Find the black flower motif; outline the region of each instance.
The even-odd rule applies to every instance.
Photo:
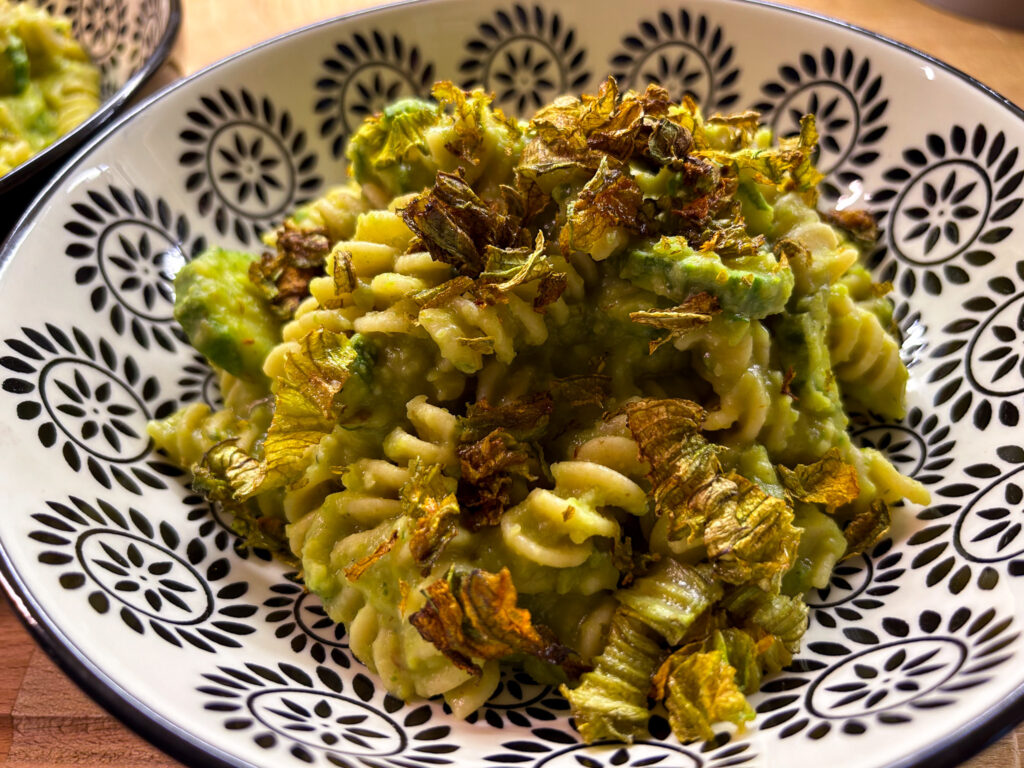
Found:
[[[138,5],[138,9],[134,22],[134,29],[132,35],[132,46],[130,52],[130,58],[132,73],[138,70],[143,62],[156,50],[167,24],[167,16],[169,9],[169,4],[163,0],[141,0]]]
[[[217,375],[201,355],[193,355],[191,362],[184,364],[181,369],[181,373],[176,382],[181,389],[179,399],[181,403],[203,402],[215,409],[223,408],[223,401],[219,386]]]
[[[985,430],[994,417],[1004,426],[1015,427],[1020,421],[1020,409],[1015,400],[1024,390],[1024,260],[1016,262],[1014,272],[988,280],[989,293],[975,296],[963,302],[964,315],[941,329],[950,337],[933,348],[930,356],[938,361],[928,377],[930,383],[939,384],[933,396],[934,406],[950,403],[950,418],[957,423],[970,414],[974,427]]]
[[[886,182],[897,185],[873,192],[869,199],[885,231],[879,247],[869,261],[880,270],[880,279],[894,282],[905,296],[911,297],[920,283],[928,294],[941,295],[945,283],[960,285],[970,281],[969,270],[991,263],[995,257],[989,248],[1003,241],[1013,230],[1004,223],[1019,209],[1024,198],[1017,195],[1024,173],[1018,169],[1019,150],[1008,147],[1005,133],[991,134],[981,123],[970,132],[961,126],[952,126],[947,139],[937,134],[928,134],[924,147],[904,150],[902,166],[890,168],[883,175]]]
[[[397,34],[387,35],[374,30],[365,34],[357,32],[343,42],[335,43],[333,54],[322,62],[323,71],[315,84],[319,95],[315,107],[316,114],[321,115],[320,135],[331,140],[332,155],[342,157],[347,139],[365,118],[380,111],[400,97],[428,95],[434,79],[434,65],[424,59],[418,46],[408,44]]]
[[[581,743],[575,732],[546,728],[534,728],[530,732],[534,739],[523,739],[502,743],[501,747],[506,751],[485,757],[488,763],[504,764],[529,764],[535,768],[639,768],[643,766],[657,766],[661,768],[723,768],[750,764],[757,756],[749,742],[730,743],[729,735],[723,733],[713,741],[700,746],[684,747],[662,741],[670,736],[668,722],[656,715],[652,720],[652,733],[657,741],[637,740],[627,747],[618,742],[599,742],[589,745]]]
[[[924,717],[933,710],[955,704],[962,692],[991,680],[991,670],[1013,658],[1014,652],[1006,649],[1020,634],[1011,630],[1013,618],[998,618],[994,608],[975,613],[965,607],[954,610],[946,621],[938,611],[924,610],[917,619],[917,629],[901,618],[885,618],[881,624],[883,636],[858,625],[843,630],[847,643],[828,641],[809,642],[808,655],[795,661],[788,671],[762,685],[762,693],[770,694],[757,705],[761,730],[781,729],[777,733],[784,739],[802,733],[811,739],[821,739],[836,728],[849,735],[861,735],[873,725],[902,725]]]
[[[121,52],[128,29],[128,9],[125,0],[72,0],[65,5],[64,13],[71,19],[75,36],[88,51],[93,61],[101,64],[114,55]]]
[[[687,10],[680,10],[677,15],[664,11],[655,18],[641,21],[636,32],[622,37],[621,48],[611,59],[611,71],[624,87],[642,88],[649,83],[659,84],[666,88],[673,99],[678,100],[685,95],[691,95],[708,114],[728,108],[739,100],[735,86],[741,70],[734,64],[734,47],[728,42],[722,27],[715,24],[703,14],[693,15]]]
[[[485,705],[467,718],[467,722],[474,723],[481,719],[493,728],[503,728],[507,725],[528,728],[533,726],[538,721],[553,721],[567,716],[569,709],[568,701],[558,693],[556,686],[538,684],[525,672],[502,669],[502,678],[497,689]]]
[[[919,407],[913,406],[901,422],[891,423],[880,421],[869,416],[858,416],[853,420],[851,435],[861,446],[876,449],[883,452],[902,474],[912,477],[925,485],[933,485],[945,478],[943,473],[953,462],[952,453],[957,442],[950,438],[950,425],[940,423],[936,415],[932,414],[926,417]]]
[[[477,35],[466,42],[467,57],[459,63],[459,70],[464,79],[463,88],[480,87],[496,93],[496,104],[524,118],[559,94],[583,90],[591,74],[585,69],[586,51],[577,44],[577,33],[574,27],[567,25],[560,14],[537,5],[528,6],[517,3],[507,10],[499,10],[477,26]]]
[[[74,276],[77,284],[89,288],[92,307],[97,312],[108,310],[109,321],[117,333],[122,335],[127,329],[145,349],[153,342],[170,351],[175,350],[175,340],[187,342],[173,318],[173,277],[182,265],[206,248],[205,237],[193,236],[187,217],[173,213],[162,197],[154,202],[138,188],[127,192],[115,186],[108,186],[105,191],[91,190],[70,206],[77,215],[65,223],[63,228],[73,236],[64,253],[79,263]]]
[[[23,327],[24,338],[7,338],[3,343],[14,354],[0,357],[0,366],[16,374],[3,382],[3,390],[22,398],[15,409],[20,420],[36,422],[38,440],[46,449],[59,445],[66,464],[77,473],[84,465],[95,479],[108,490],[115,481],[125,490],[142,495],[142,486],[163,490],[168,486],[161,477],[179,477],[182,471],[152,455],[150,441],[145,432],[145,422],[168,415],[176,408],[173,401],[158,402],[161,387],[155,376],[143,376],[136,360],[129,355],[119,356],[110,343],[102,339],[96,344],[77,328],[69,334],[47,322],[43,331]]]
[[[811,591],[805,598],[815,622],[825,627],[834,628],[841,623],[862,620],[866,612],[883,606],[883,599],[899,589],[898,581],[905,572],[903,561],[904,553],[900,551],[892,552],[893,541],[887,538],[869,552],[841,562],[834,568],[829,584],[823,589]]]
[[[186,171],[185,190],[197,194],[197,209],[204,216],[212,212],[217,230],[223,235],[233,233],[244,245],[257,240],[260,233],[272,227],[289,211],[309,199],[321,187],[322,179],[316,172],[319,157],[307,145],[306,131],[296,128],[291,113],[277,107],[267,98],[258,99],[242,87],[237,91],[219,90],[213,95],[202,96],[195,108],[187,112],[188,126],[179,132],[179,138],[186,147],[178,159]]]
[[[453,763],[447,756],[459,750],[459,745],[444,741],[451,733],[450,726],[435,724],[438,711],[432,704],[423,704],[398,717],[406,704],[389,694],[380,695],[369,677],[360,673],[345,681],[332,669],[317,665],[312,675],[292,664],[280,663],[274,668],[248,663],[241,667],[219,666],[217,672],[202,675],[207,681],[197,689],[209,699],[204,708],[223,717],[222,725],[231,731],[247,733],[272,761],[289,754],[305,763],[323,762],[343,768],[370,766],[405,768]]]
[[[940,487],[935,494],[944,501],[920,512],[918,518],[929,523],[907,540],[910,547],[922,547],[911,562],[913,569],[927,569],[926,583],[931,586],[945,582],[952,593],[959,594],[973,581],[980,589],[991,590],[999,583],[1001,572],[1016,576],[1024,575],[1024,539],[1020,536],[1024,525],[1021,502],[1024,498],[1024,450],[1015,444],[997,448],[995,461],[969,465],[963,472],[970,479]]]
[[[264,620],[274,626],[275,637],[288,639],[290,646],[295,653],[308,653],[317,663],[324,663],[329,655],[336,667],[349,668],[352,663],[348,650],[347,636],[344,626],[330,619],[319,598],[307,590],[295,572],[285,574],[286,581],[270,586],[271,595],[263,601]]]
[[[821,186],[822,195],[833,202],[845,194],[860,197],[863,179],[860,170],[878,160],[877,145],[887,131],[887,126],[881,122],[889,103],[883,92],[883,76],[874,70],[869,59],[858,57],[849,47],[840,53],[826,45],[818,54],[804,52],[797,61],[779,66],[777,78],[764,83],[760,88],[765,99],[754,107],[764,114],[776,136],[790,136],[799,134],[799,121],[804,114],[815,113],[820,137],[817,166],[827,177]]]
[[[242,559],[246,559],[251,555],[265,561],[271,561],[273,556],[266,549],[247,547],[239,536],[235,534],[229,523],[223,519],[223,515],[219,505],[211,503],[201,494],[190,494],[183,499],[183,503],[189,508],[185,518],[191,523],[198,524],[198,536],[208,542],[219,552],[230,552]]]
[[[129,45],[129,11],[127,0],[65,0],[60,3],[45,3],[44,7],[53,15],[62,15],[70,21],[74,38],[81,43],[101,72],[101,97],[107,99],[127,80],[126,73],[122,71],[124,58],[136,55]]]
[[[60,569],[59,581],[64,590],[87,590],[88,604],[102,616],[114,609],[126,625],[139,634],[151,631],[173,646],[182,647],[184,643],[211,653],[217,647],[242,647],[236,637],[253,633],[254,627],[237,621],[254,615],[256,607],[238,601],[249,591],[246,581],[227,582],[231,566],[225,558],[206,563],[206,548],[197,538],[183,544],[179,533],[165,521],[155,526],[142,512],[130,507],[126,514],[102,499],[93,504],[72,496],[68,503],[45,502],[51,511],[31,515],[40,526],[28,536],[46,547],[38,555],[39,562]]]

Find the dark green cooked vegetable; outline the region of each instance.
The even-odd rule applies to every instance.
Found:
[[[242,379],[257,381],[263,380],[262,363],[274,345],[280,341],[280,323],[257,288],[249,279],[249,266],[260,257],[213,247],[182,268],[175,278],[176,296],[174,314],[193,346],[213,364]]]

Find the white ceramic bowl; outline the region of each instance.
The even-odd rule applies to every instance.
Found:
[[[1022,111],[954,69],[868,32],[767,4],[694,0],[667,9],[653,0],[595,0],[585,5],[439,0],[384,8],[320,24],[254,48],[183,81],[103,133],[79,155],[37,201],[0,256],[0,540],[6,586],[39,640],[71,676],[134,728],[181,760],[198,765],[451,767],[518,766],[814,767],[949,766],[961,761],[1021,718],[1024,683],[1021,408],[1024,404],[1024,212]],[[819,113],[826,200],[868,206],[878,214],[884,239],[872,262],[881,278],[893,281],[911,379],[909,416],[901,424],[864,420],[855,431],[932,490],[933,507],[901,510],[893,538],[838,569],[829,588],[811,596],[812,624],[799,659],[753,698],[760,715],[747,732],[684,748],[670,739],[663,719],[653,719],[650,738],[632,746],[583,746],[568,723],[566,703],[552,690],[511,677],[473,722],[454,721],[437,702],[405,704],[387,695],[347,651],[344,635],[278,565],[236,550],[222,520],[151,447],[143,423],[189,401],[214,398],[210,375],[172,323],[169,273],[209,243],[252,248],[260,231],[343,175],[343,141],[362,117],[399,95],[425,92],[437,77],[484,84],[510,109],[531,109],[564,91],[593,90],[609,71],[629,85],[657,78],[677,96],[689,89],[712,111],[757,106],[782,134],[808,109]]]

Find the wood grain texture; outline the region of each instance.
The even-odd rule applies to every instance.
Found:
[[[178,764],[135,736],[81,693],[36,646],[5,603],[0,603],[0,725],[0,765],[16,768],[102,768],[171,768]],[[912,45],[967,72],[1017,103],[1024,103],[1024,32],[1011,31],[963,19],[912,0],[793,0],[789,4],[842,19]],[[185,15],[182,33],[172,59],[178,70],[187,74],[254,43],[305,24],[372,5],[368,0],[184,0]],[[1021,756],[1024,726],[967,763],[965,768],[1023,768]]]

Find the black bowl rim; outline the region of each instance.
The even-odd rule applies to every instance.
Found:
[[[107,123],[125,109],[129,102],[156,73],[168,58],[181,27],[182,11],[181,0],[169,0],[169,14],[167,24],[162,33],[158,44],[136,72],[109,98],[102,102],[99,109],[78,126],[7,173],[0,176],[0,196],[6,195],[25,182],[53,167],[88,140],[91,134],[101,130]]]
[[[185,765],[206,768],[259,768],[203,741],[151,709],[103,673],[97,665],[70,640],[47,613],[15,569],[5,548],[0,540],[0,585],[25,627],[58,667],[101,706],[139,735]],[[231,55],[167,86],[130,110],[93,137],[44,188],[22,216],[0,249],[0,280],[6,264],[27,235],[31,224],[67,177],[77,168],[77,163],[133,117],[157,101],[203,75],[252,52],[338,22],[409,5],[442,4],[451,0],[400,0],[394,3],[363,9],[321,21],[276,36]],[[1024,680],[1000,702],[916,754],[905,757],[878,768],[955,768],[999,739],[1024,720]],[[984,93],[1024,122],[1024,110],[1006,97],[957,68],[911,46],[853,24],[810,11],[790,7],[766,0],[729,0],[734,3],[751,5],[814,20],[881,42],[912,55],[951,74]]]

